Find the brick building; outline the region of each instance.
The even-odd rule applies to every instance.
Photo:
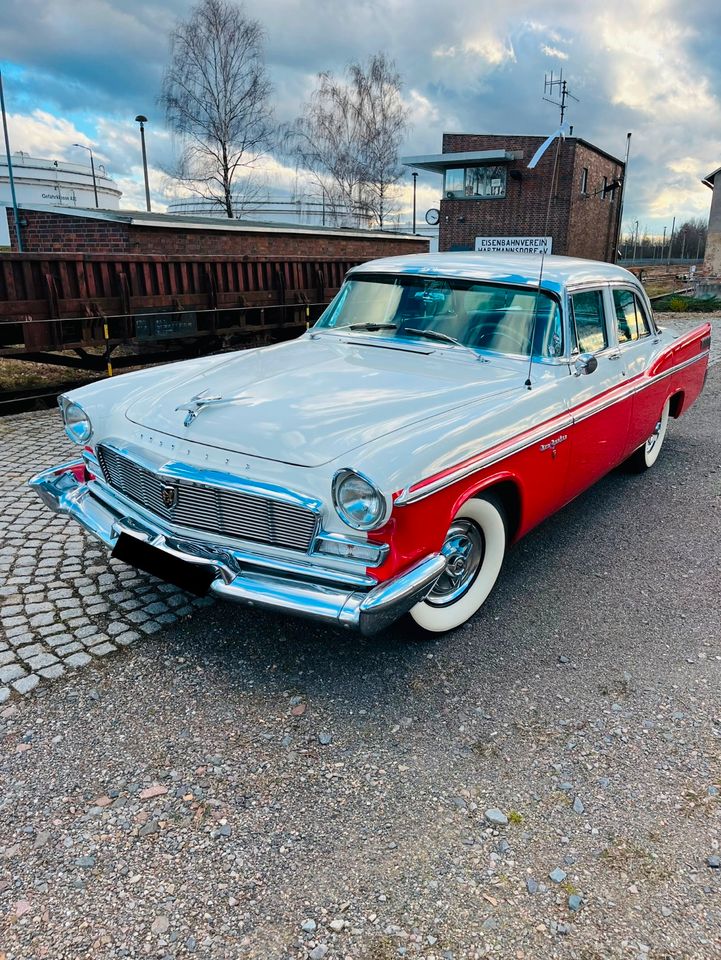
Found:
[[[551,144],[533,170],[527,166],[545,138],[536,136],[508,136],[484,134],[444,134],[442,155],[403,158],[407,166],[443,175],[443,192],[440,206],[439,247],[441,251],[503,248],[498,238],[509,238],[508,248],[535,251],[545,246],[541,238],[551,237],[552,253],[613,262],[618,239],[623,162],[584,140],[571,136],[560,142],[556,164],[557,141]]]
[[[140,211],[83,209],[20,205],[19,212],[24,253],[134,254],[176,256],[255,256],[284,257],[288,256],[331,257],[363,260],[386,256],[428,252],[428,239],[423,237],[387,232],[220,219],[216,217],[185,217]],[[11,249],[17,250],[14,221],[11,208],[0,208],[0,215],[7,215]]]

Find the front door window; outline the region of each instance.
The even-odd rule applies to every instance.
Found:
[[[599,290],[590,290],[577,293],[571,297],[577,337],[578,346],[580,353],[596,353],[608,346],[603,299],[603,292]]]

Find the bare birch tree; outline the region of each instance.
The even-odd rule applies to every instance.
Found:
[[[232,218],[239,212],[234,197],[235,178],[243,171],[246,193],[253,163],[270,142],[272,123],[269,103],[270,91],[263,55],[263,32],[259,23],[246,17],[242,8],[227,0],[202,0],[187,20],[179,23],[170,38],[170,60],[163,79],[160,99],[170,128],[181,137],[182,153],[173,175],[186,184],[191,191],[224,207],[227,217]]]
[[[401,78],[393,63],[381,53],[371,57],[364,70],[358,63],[350,64],[349,70],[355,98],[359,106],[358,112],[360,132],[360,154],[364,173],[362,183],[361,199],[381,228],[393,204],[389,192],[402,176],[404,171],[399,158],[399,150],[408,130],[408,111],[401,97]]]
[[[332,209],[345,209],[351,217],[355,212],[365,213],[382,228],[392,205],[389,193],[404,173],[397,153],[408,129],[408,111],[401,98],[401,79],[393,63],[381,53],[371,57],[367,64],[353,63],[348,66],[343,77],[339,80],[329,73],[319,73],[317,86],[303,112],[284,132],[284,145],[287,152],[314,180]]]

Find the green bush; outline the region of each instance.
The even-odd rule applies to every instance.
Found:
[[[676,312],[697,312],[701,313],[721,311],[721,299],[717,297],[707,298],[696,298],[678,295],[671,295],[671,296],[655,302],[654,307],[656,311],[665,312],[665,311]]]

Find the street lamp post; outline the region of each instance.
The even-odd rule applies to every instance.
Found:
[[[637,219],[634,223],[635,223],[634,238],[632,261],[635,261],[636,257],[636,253],[638,241],[638,233],[639,223]]]
[[[667,263],[670,265],[672,254],[675,230],[675,222],[676,218],[674,215],[672,222],[672,226],[669,244],[669,247]]]
[[[137,115],[135,119],[140,125],[140,131],[142,155],[146,201],[146,208],[149,213],[151,211],[151,207],[149,185],[147,160],[144,129],[144,125],[147,121],[147,117],[143,115]]]
[[[78,143],[72,145],[86,150],[90,153],[90,159],[92,176],[95,202],[95,207],[99,208],[96,178],[95,172],[93,152],[91,147]]]
[[[415,170],[412,174],[413,180],[413,204],[412,223],[413,227],[412,231],[415,236],[416,232],[416,202],[417,182],[418,174]]]

